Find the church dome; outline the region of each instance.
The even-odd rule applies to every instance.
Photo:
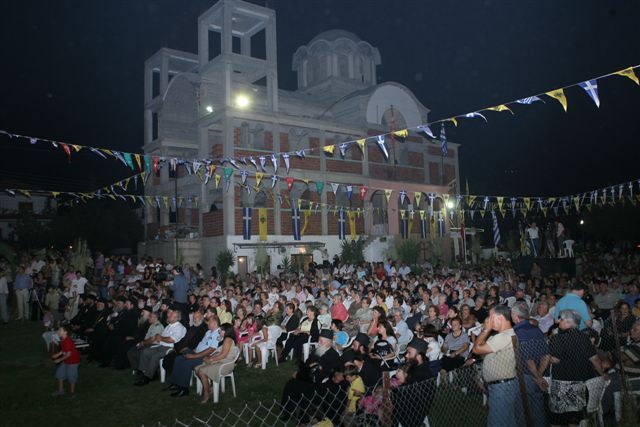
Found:
[[[341,29],[333,29],[321,33],[316,36],[307,44],[298,48],[293,57],[292,69],[298,73],[298,88],[303,89],[314,87],[329,80],[336,80],[355,85],[356,89],[376,84],[376,66],[381,64],[380,54],[377,48],[359,38],[355,33]]]

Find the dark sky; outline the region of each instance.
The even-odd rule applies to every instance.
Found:
[[[340,28],[354,32],[380,50],[383,63],[377,70],[382,81],[396,81],[408,86],[431,111],[431,120],[463,113],[580,81],[640,63],[639,27],[640,1],[521,1],[274,0],[278,27],[279,85],[293,90],[296,78],[290,67],[294,50],[325,29]],[[29,0],[4,4],[0,24],[2,64],[0,71],[0,129],[76,143],[138,152],[143,140],[143,61],[162,46],[196,52],[197,16],[213,4],[213,0],[166,1],[133,0],[41,2]],[[600,82],[601,110],[579,89],[568,90],[569,112],[565,114],[556,101],[518,108],[516,115],[489,113],[489,125],[480,120],[466,121],[447,135],[461,145],[461,180],[468,178],[472,193],[504,195],[566,194],[596,188],[639,177],[640,88],[624,77],[614,77]],[[128,170],[113,160],[99,160],[89,153],[75,155],[69,164],[63,152],[10,142],[0,135],[0,178],[23,181],[42,188],[87,189],[125,177]]]

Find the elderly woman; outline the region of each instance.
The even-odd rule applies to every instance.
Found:
[[[470,342],[467,334],[462,329],[462,320],[458,317],[454,317],[451,321],[451,332],[446,336],[442,351],[445,355],[442,358],[441,362],[442,378],[446,378],[446,373],[462,366],[464,363],[469,352]]]
[[[551,382],[549,403],[551,424],[556,426],[565,425],[578,425],[583,418],[587,402],[587,392],[585,382],[600,375],[605,377],[596,349],[587,335],[578,330],[581,318],[578,312],[574,310],[563,310],[559,316],[559,333],[550,339],[551,369]]]

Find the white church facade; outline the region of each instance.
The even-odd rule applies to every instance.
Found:
[[[254,176],[260,167],[248,162],[233,168],[232,184],[226,188],[224,181],[205,180],[191,169],[163,167],[146,182],[145,196],[168,198],[169,203],[147,204],[145,217],[146,241],[139,246],[139,253],[174,260],[177,247],[186,261],[210,267],[220,249],[231,249],[237,257],[236,268],[238,272],[253,271],[256,248],[261,245],[267,249],[273,270],[286,255],[300,263],[321,262],[340,252],[337,207],[359,212],[355,220],[357,234],[367,239],[365,254],[369,260],[383,260],[389,249],[400,240],[400,211],[426,209],[429,193],[449,193],[451,183],[459,182],[458,145],[450,141],[447,156],[442,158],[439,142],[411,133],[403,141],[387,137],[388,160],[375,143],[367,143],[362,151],[353,143],[342,157],[337,146],[332,156],[322,151],[322,147],[427,123],[429,111],[403,84],[378,81],[377,68],[383,62],[379,50],[349,31],[327,30],[296,50],[291,65],[297,76],[297,89],[292,91],[279,89],[275,11],[239,0],[220,0],[198,18],[198,52],[192,53],[163,48],[145,62],[145,154],[170,158],[205,159],[267,159],[262,182],[258,186]],[[293,240],[292,200],[304,211],[311,204],[313,209],[300,240]],[[260,242],[258,209],[266,209],[267,241]],[[243,236],[243,208],[251,208],[251,238]],[[239,185],[242,169],[250,172],[246,181],[249,192]],[[213,162],[218,175],[231,163]],[[415,221],[410,233],[420,240],[420,227]],[[290,153],[288,172],[280,153]],[[278,172],[270,159],[274,152],[278,158]],[[368,190],[362,199],[357,191],[364,186]],[[388,201],[383,189],[393,190]],[[330,183],[339,184],[335,194]],[[325,183],[320,192],[316,182]],[[401,190],[408,195],[400,200]],[[293,154],[302,150],[304,157]]]

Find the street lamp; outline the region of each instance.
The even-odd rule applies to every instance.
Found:
[[[241,94],[240,94],[236,96],[235,103],[236,106],[241,109],[244,109],[248,107],[250,103],[250,99],[247,95]]]
[[[449,210],[454,210],[452,209],[456,206],[455,205],[453,201],[447,201],[446,205]]]
[[[213,111],[213,107],[211,105],[207,105],[205,108],[206,112],[208,113],[212,113]]]

